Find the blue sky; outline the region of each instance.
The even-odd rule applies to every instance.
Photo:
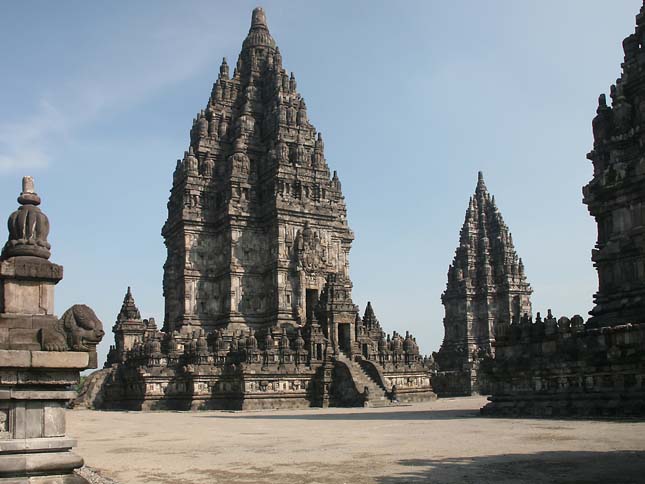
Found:
[[[355,302],[363,309],[369,299],[386,331],[411,329],[425,353],[438,350],[443,336],[441,296],[467,206],[480,169],[509,227],[533,288],[534,312],[553,308],[555,315],[586,314],[598,281],[589,256],[595,241],[595,225],[581,201],[581,187],[591,178],[592,166],[584,157],[592,146],[591,125],[598,98],[620,74],[623,38],[633,31],[639,0],[456,1],[389,1],[263,2],[271,31],[282,52],[286,69],[294,71],[312,123],[324,134],[327,163],[340,174],[356,239],[350,257]],[[65,278],[57,288],[57,314],[78,301],[92,306],[110,331],[128,284],[144,316],[164,320],[161,281],[165,251],[160,234],[175,162],[187,147],[192,117],[205,106],[223,55],[234,66],[256,2],[183,1],[50,2],[44,1],[5,2],[0,20],[0,108],[0,213],[4,218],[15,209],[22,175],[32,175],[51,221],[52,260],[65,266]],[[101,346],[103,359],[112,335]]]

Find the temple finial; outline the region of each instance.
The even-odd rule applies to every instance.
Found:
[[[224,56],[220,67],[220,78],[227,79],[229,79],[229,67],[226,60],[226,56],[225,58]]]
[[[49,232],[49,222],[47,216],[37,207],[41,202],[40,198],[35,192],[33,177],[25,176],[22,180],[22,191],[17,200],[21,206],[10,215],[8,222],[9,237],[4,247],[0,258],[5,259],[16,256],[30,256],[48,259],[51,255],[50,251],[51,247],[47,240]]]
[[[275,49],[276,45],[274,40],[271,36],[268,27],[264,10],[260,7],[253,9],[251,25],[249,32],[243,44],[243,49],[247,49],[260,46]],[[238,72],[240,69],[238,65]]]
[[[476,193],[482,193],[482,194],[487,192],[487,188],[484,180],[483,173],[484,172],[480,171],[478,173],[478,180],[476,189]]]
[[[22,180],[22,191],[18,199],[18,202],[23,205],[39,205],[42,201],[35,191],[34,181],[33,177],[29,176],[25,176]]]
[[[252,13],[252,18],[251,29],[260,28],[268,29],[265,12],[261,7],[256,7]]]

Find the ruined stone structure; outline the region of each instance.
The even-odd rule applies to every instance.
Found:
[[[94,379],[103,381],[102,406],[114,408],[242,408],[372,404],[387,403],[394,395],[400,400],[432,398],[429,376],[412,335],[386,337],[370,308],[362,320],[351,298],[348,256],[354,236],[348,225],[345,204],[338,175],[330,172],[325,158],[323,138],[309,121],[305,102],[298,92],[295,77],[284,70],[281,55],[268,29],[264,12],[260,8],[253,10],[252,23],[232,75],[225,59],[205,109],[195,118],[190,135],[190,146],[176,166],[168,208],[168,219],[162,230],[168,253],[164,269],[165,318],[161,332],[151,320],[141,320],[129,290],[114,328],[116,343],[108,360],[108,369]]]
[[[440,351],[434,356],[439,370],[432,383],[438,396],[454,396],[487,393],[489,389],[477,370],[483,357],[494,353],[495,327],[499,321],[519,322],[520,317],[531,317],[531,306],[530,297],[532,290],[526,279],[522,260],[518,258],[511,235],[496,205],[494,197],[490,196],[480,171],[474,196],[470,199],[463,226],[460,233],[460,243],[448,272],[448,283],[441,299],[445,309],[444,326],[446,332]]]
[[[592,123],[594,140],[593,150],[586,156],[593,162],[593,178],[583,189],[584,201],[598,225],[598,240],[591,256],[599,275],[599,288],[595,296],[595,306],[590,312],[591,318],[585,323],[581,316],[556,320],[551,314],[544,320],[537,316],[535,323],[527,319],[518,324],[497,326],[495,359],[486,363],[487,371],[495,381],[491,403],[482,410],[490,414],[577,415],[645,415],[645,148],[645,5],[636,18],[636,32],[623,40],[624,58],[622,75],[611,88],[611,107],[607,105],[605,94],[600,96],[597,114]]]
[[[48,217],[37,207],[41,202],[30,177],[25,177],[18,201],[21,205],[8,219],[9,238],[0,255],[0,483],[78,484],[87,482],[73,471],[83,465],[83,459],[70,451],[76,442],[65,435],[65,405],[76,395],[70,386],[79,383],[80,371],[96,367],[96,347],[103,335],[102,324],[88,306],[76,305],[66,311],[59,320],[54,314],[54,287],[63,278],[63,267],[49,261],[51,247],[47,240],[49,229]]]

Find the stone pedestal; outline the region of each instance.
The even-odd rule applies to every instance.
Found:
[[[85,480],[75,475],[73,470],[83,465],[83,459],[70,451],[76,441],[65,436],[65,408],[68,401],[76,396],[72,386],[78,383],[80,371],[88,367],[89,354],[84,352],[49,352],[25,350],[0,350],[0,484],[32,483],[53,484],[84,483]]]
[[[76,442],[65,435],[65,410],[67,403],[77,396],[73,386],[78,384],[81,370],[96,367],[96,347],[104,334],[101,323],[89,306],[76,305],[66,311],[60,320],[54,314],[54,288],[63,276],[63,267],[48,261],[51,247],[47,241],[49,222],[46,216],[38,207],[40,199],[34,191],[33,180],[26,176],[23,180],[23,190],[17,201],[22,205],[8,218],[9,238],[0,255],[0,484],[79,484],[87,482],[73,471],[83,465],[83,459],[70,451]]]

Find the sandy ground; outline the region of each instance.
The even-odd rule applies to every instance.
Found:
[[[486,402],[483,397],[438,400],[432,403],[381,409],[313,409],[293,411],[229,412],[101,412],[78,410],[68,412],[68,433],[79,439],[78,451],[89,465],[122,484],[152,483],[171,484],[196,483],[307,483],[311,484],[352,483],[388,484],[399,483],[560,483],[577,484],[603,482],[612,483],[645,483],[645,421],[520,420],[480,418],[477,410]]]

